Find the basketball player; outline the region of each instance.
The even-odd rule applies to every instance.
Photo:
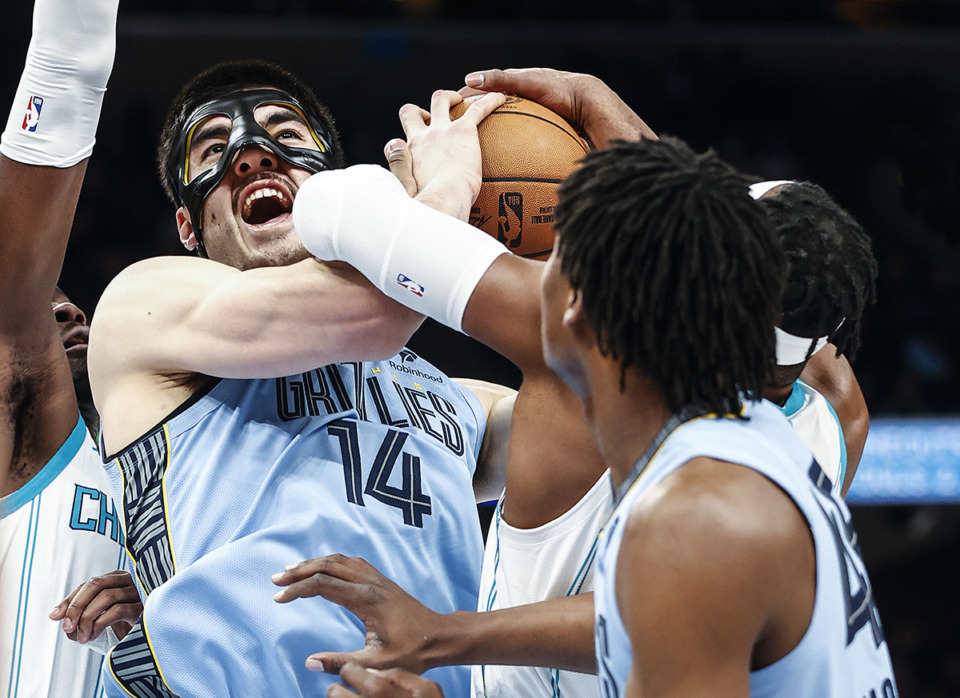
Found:
[[[593,541],[613,506],[608,473],[594,446],[587,440],[578,400],[543,363],[538,328],[538,304],[530,296],[539,276],[538,264],[506,256],[496,261],[478,286],[466,308],[462,324],[467,333],[497,349],[521,368],[525,376],[514,411],[504,496],[496,509],[486,551],[479,610],[488,611],[583,594],[592,590]],[[593,673],[590,623],[593,602],[588,596],[575,602],[583,604],[577,617],[573,605],[532,614],[531,620],[539,624],[547,616],[570,625],[549,625],[541,635],[527,640],[511,623],[510,640],[541,647],[532,658],[530,648],[503,641],[498,624],[483,638],[476,638],[476,655],[463,647],[464,655],[452,655],[448,661],[485,662],[473,672],[475,695],[597,695],[598,689],[593,677],[554,668],[495,666],[491,662],[535,662],[554,667],[561,657],[567,667]],[[540,69],[472,73],[466,81],[481,86],[495,80],[498,87],[543,101],[574,122],[591,142],[605,147],[616,135],[657,138],[647,125],[596,77]],[[839,296],[850,322],[841,333],[845,349],[856,336],[863,307],[870,294],[856,290],[872,286],[874,264],[865,235],[856,240],[841,226],[842,233],[805,251],[808,270],[822,264],[823,277],[812,286],[799,266],[790,281],[801,290],[787,295],[803,317],[816,307],[824,317],[834,315],[833,299]],[[835,359],[824,352],[813,359],[818,369],[810,383],[831,382],[830,394],[845,418],[844,434],[856,447],[847,485],[863,447],[868,420],[862,396],[845,359]],[[843,472],[841,461],[845,451],[834,411],[822,396],[805,383],[799,383],[807,402],[800,409],[797,395],[787,407],[806,443],[834,459],[823,463],[834,474]],[[416,668],[424,666],[412,650],[423,629],[436,625],[434,617],[415,627],[400,613],[391,614],[394,625],[368,606],[367,630],[378,629],[391,638],[390,644],[370,638],[367,650],[352,656],[373,666],[391,666],[402,658],[401,665]],[[389,144],[388,159],[401,180],[412,182],[410,152],[400,143]],[[824,195],[814,219],[827,228],[830,217],[837,216],[837,224],[852,220]],[[808,207],[778,206],[771,213],[789,230],[791,217],[812,217]],[[784,240],[801,256],[805,236],[784,233]],[[802,319],[798,330],[794,311],[787,310],[788,326],[796,332],[807,331],[810,321]],[[805,366],[803,352],[788,370],[790,385]],[[344,658],[322,653],[319,661],[334,669]],[[397,632],[404,625],[413,644],[400,648]],[[768,397],[787,403],[780,382]],[[455,622],[459,639],[467,638],[465,618]],[[579,660],[574,659],[576,637],[585,638]],[[805,293],[806,288],[822,291],[825,283],[836,289],[827,294]],[[551,657],[546,652],[555,642],[566,643]],[[304,578],[311,573],[308,567],[285,579]],[[398,609],[402,600],[393,594],[390,605]],[[838,492],[844,479],[834,479]],[[836,254],[851,258],[842,263]]]
[[[813,379],[801,380],[800,376],[809,362],[829,345],[834,357],[853,357],[859,345],[859,330],[864,307],[874,300],[876,268],[869,240],[858,223],[818,186],[807,182],[772,181],[750,186],[750,195],[759,200],[774,225],[788,258],[788,277],[783,299],[783,313],[777,325],[777,365],[772,383],[767,386],[764,396],[781,407],[832,482],[836,492],[846,496],[865,443],[869,422],[865,407],[857,411],[862,417],[850,417],[849,406],[854,400],[831,400],[846,412],[842,420],[824,395],[808,383],[823,379],[814,372]],[[853,379],[850,392],[863,405],[859,387]]]
[[[779,377],[764,395],[779,404],[786,400],[782,388],[803,371],[803,393],[818,407],[798,412],[790,419],[806,443],[821,459],[827,473],[845,473],[845,477],[831,477],[838,490],[847,494],[865,444],[869,423],[868,409],[846,356],[853,356],[859,343],[859,322],[865,305],[874,301],[875,264],[868,240],[855,220],[820,189],[808,189],[806,196],[779,197],[788,181],[753,184],[751,194],[765,197],[764,206],[778,230],[792,262],[784,310],[787,323],[809,324],[811,315],[849,317],[842,327],[821,331],[825,335],[837,334],[844,346],[830,346],[828,351],[816,351],[804,364],[778,370]],[[539,68],[477,71],[466,75],[463,95],[481,94],[486,90],[519,94],[547,106],[566,118],[594,147],[603,147],[615,138],[630,140],[656,137],[642,119],[596,76]],[[820,231],[808,250],[801,219],[809,217],[811,228]],[[829,420],[810,419],[810,413],[820,414],[822,409],[833,411]],[[843,448],[836,447],[837,418],[842,426]],[[828,407],[810,391],[814,389],[828,399]],[[780,331],[785,350],[791,339]],[[832,236],[826,233],[833,225],[838,231]],[[817,269],[823,264],[823,275],[816,276]],[[832,420],[834,428],[820,428]],[[394,158],[403,151],[394,150]]]
[[[333,550],[374,558],[423,602],[450,611],[475,608],[482,547],[471,482],[485,427],[484,403],[402,345],[422,319],[384,296],[348,266],[315,261],[296,238],[289,209],[301,184],[312,172],[341,166],[342,155],[329,113],[302,82],[276,66],[249,61],[217,65],[189,82],[173,102],[160,139],[162,181],[175,204],[180,239],[200,257],[150,259],[129,267],[110,284],[100,301],[90,334],[90,378],[102,421],[103,451],[140,585],[147,595],[141,620],[110,654],[105,679],[108,695],[322,695],[332,678],[307,671],[303,660],[318,644],[350,648],[362,643],[363,627],[347,612],[318,598],[309,608],[275,605],[268,590],[270,573],[288,563]],[[453,215],[465,217],[480,185],[477,122],[504,101],[500,94],[472,104],[456,124],[434,124],[422,164],[444,169],[419,196]],[[469,669],[455,667],[438,671],[434,677],[454,696],[468,692]],[[400,183],[385,169],[370,167],[370,176],[384,185],[389,197],[409,198]],[[461,100],[454,91],[434,95],[441,109]],[[417,292],[416,280],[400,279],[406,292]],[[482,394],[488,405],[507,393]]]
[[[678,141],[627,144],[594,154],[566,181],[557,211],[557,244],[542,281],[544,351],[551,365],[583,400],[589,425],[613,474],[618,501],[599,543],[595,600],[597,664],[601,685],[620,695],[684,694],[810,696],[897,695],[887,648],[846,507],[794,431],[767,402],[739,398],[762,394],[773,340],[769,329],[780,315],[779,291],[785,275],[779,248],[760,211],[754,211],[736,173],[710,154],[698,156]],[[655,211],[645,221],[617,211]],[[668,247],[679,252],[665,265],[662,253]],[[662,313],[638,312],[659,307]]]
[[[49,696],[87,698],[101,695],[99,676],[103,655],[69,640],[47,613],[72,590],[94,575],[103,575],[123,565],[122,533],[100,461],[87,427],[94,428],[94,416],[84,398],[82,369],[86,347],[84,315],[55,289],[87,161],[92,149],[102,98],[113,62],[117,0],[36,0],[33,33],[25,65],[0,144],[0,390],[0,634],[0,689],[8,696]]]
[[[711,154],[696,155],[680,142],[644,140],[592,153],[562,187],[557,212],[558,246],[543,272],[542,291],[544,352],[548,362],[583,402],[589,428],[613,473],[618,505],[599,542],[596,603],[596,657],[602,691],[607,695],[674,694],[847,696],[896,694],[890,663],[869,585],[844,504],[831,490],[831,483],[775,406],[758,398],[765,386],[784,276],[783,254],[762,210],[749,199],[741,177]],[[380,591],[362,561],[329,559],[313,565],[322,573],[303,585],[323,583],[330,598],[342,600],[350,582],[364,584],[366,600],[354,607],[362,621]],[[422,640],[428,648],[441,647],[449,638],[440,628]],[[359,254],[348,255],[363,270],[380,266]],[[311,249],[322,249],[323,231],[306,242]],[[328,199],[351,201],[356,188]],[[454,655],[464,645],[451,635]],[[278,579],[288,584],[298,567]],[[406,217],[418,216],[412,203]]]

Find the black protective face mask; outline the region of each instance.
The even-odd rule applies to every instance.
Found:
[[[287,92],[275,89],[256,89],[235,92],[197,107],[186,121],[169,166],[169,173],[176,182],[179,202],[189,211],[201,256],[206,256],[202,238],[202,209],[207,198],[221,181],[239,152],[247,146],[259,146],[294,166],[313,172],[329,169],[333,166],[329,132]],[[226,116],[232,123],[230,134],[217,163],[190,180],[190,151],[196,129],[212,116]],[[274,105],[289,109],[296,113],[308,127],[311,135],[319,150],[288,146],[275,139],[257,122],[255,114],[258,107]]]

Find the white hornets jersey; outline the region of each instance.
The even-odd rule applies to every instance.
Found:
[[[830,479],[835,493],[840,494],[846,472],[847,462],[847,453],[841,424],[833,408],[823,395],[813,388],[800,380],[795,380],[791,394],[781,409],[804,443],[813,454],[821,468]]]
[[[147,595],[142,620],[109,655],[108,694],[115,696],[189,696],[197,698],[232,696],[323,696],[337,677],[305,669],[304,660],[317,650],[350,651],[364,647],[364,627],[349,611],[318,597],[278,605],[271,576],[292,563],[336,553],[364,558],[422,602],[440,613],[475,609],[482,556],[482,540],[471,482],[486,420],[477,398],[407,349],[387,362],[337,364],[278,379],[220,380],[115,458],[109,467],[138,580]],[[452,697],[468,694],[469,668],[446,666],[427,673]]]
[[[69,640],[58,624],[47,615],[71,592],[90,578],[125,566],[121,529],[99,454],[79,415],[77,425],[56,454],[34,477],[14,493],[0,499],[0,694],[12,698],[97,698],[104,694],[100,679],[103,656],[87,646]]]
[[[815,600],[811,621],[801,642],[782,659],[750,675],[750,695],[754,698],[845,698],[865,696],[896,698],[897,693],[888,651],[868,577],[859,553],[848,509],[840,498],[832,494],[830,481],[773,404],[763,401],[745,405],[746,421],[733,418],[698,417],[680,424],[669,434],[642,469],[616,507],[599,540],[595,594],[597,664],[602,696],[623,696],[632,661],[631,643],[619,614],[616,598],[616,567],[625,524],[635,503],[650,489],[695,457],[707,457],[748,466],[773,481],[791,497],[809,524],[814,543],[817,569]]]

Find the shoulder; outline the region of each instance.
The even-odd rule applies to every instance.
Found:
[[[693,459],[636,500],[626,523],[617,569],[618,589],[620,580],[641,580],[656,587],[652,592],[666,594],[685,604],[702,608],[704,613],[750,617],[759,613],[757,623],[784,575],[795,568],[796,550],[812,543],[806,520],[791,498],[773,482],[752,468],[704,457]]]

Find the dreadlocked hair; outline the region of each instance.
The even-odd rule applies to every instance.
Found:
[[[177,184],[171,176],[168,165],[176,147],[176,143],[187,119],[200,105],[239,90],[257,87],[270,87],[286,91],[326,128],[329,134],[331,153],[335,167],[343,167],[344,156],[332,115],[305,83],[284,68],[261,60],[237,60],[221,62],[203,71],[186,83],[171,103],[165,118],[157,150],[158,173],[165,192],[171,202],[178,204]]]
[[[786,185],[774,196],[763,197],[758,201],[766,211],[781,241],[788,260],[787,280],[782,302],[783,315],[778,324],[785,331],[803,337],[817,338],[825,335],[837,348],[837,355],[844,354],[852,359],[859,347],[861,320],[865,305],[875,302],[875,281],[877,265],[872,253],[870,239],[849,213],[836,204],[822,188],[812,183],[803,182]]]
[[[670,410],[677,411],[687,405],[723,414],[740,413],[742,394],[758,399],[772,370],[775,344],[773,327],[777,319],[785,271],[784,254],[763,210],[749,197],[743,177],[711,151],[698,155],[679,139],[665,138],[659,141],[615,142],[610,148],[589,153],[559,189],[555,226],[561,271],[581,296],[586,317],[597,337],[600,352],[620,362],[622,390],[628,368],[646,375],[656,385]]]

